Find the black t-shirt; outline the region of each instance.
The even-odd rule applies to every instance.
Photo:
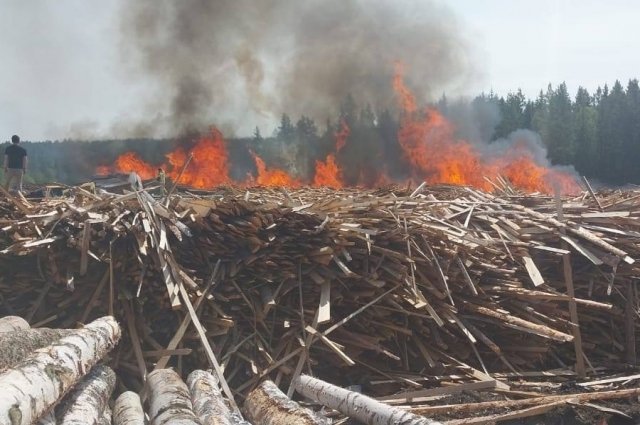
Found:
[[[23,169],[23,158],[27,156],[26,150],[18,145],[12,144],[5,149],[5,154],[8,158],[8,168],[15,169]]]

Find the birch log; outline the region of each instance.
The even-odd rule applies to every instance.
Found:
[[[195,370],[187,377],[187,383],[190,393],[195,415],[199,418],[203,425],[251,425],[242,419],[239,414],[230,410],[219,388],[219,382],[216,376],[204,370]]]
[[[97,424],[98,425],[112,425],[112,412],[108,405],[107,405],[104,410],[102,415]]]
[[[114,372],[109,367],[102,365],[95,366],[81,383],[76,386],[56,409],[57,422],[61,425],[81,425],[86,424],[95,425],[101,422],[106,408],[108,408],[108,402],[115,386],[116,377]]]
[[[393,407],[380,402],[358,393],[346,390],[310,376],[302,375],[294,382],[296,390],[302,395],[316,402],[324,405],[332,409],[337,410],[349,417],[369,425],[442,425],[441,423],[407,412],[399,408]]]
[[[267,380],[249,394],[245,401],[244,408],[247,419],[255,425],[323,425],[331,423],[328,419],[319,415],[308,409],[302,407],[297,403],[289,398],[271,381]]]
[[[177,373],[170,369],[157,369],[149,374],[147,378],[147,384],[149,388],[149,410],[151,425],[163,425],[167,424],[176,425],[201,425],[201,423],[194,414],[189,392],[188,388]]]
[[[48,412],[38,423],[38,425],[56,425],[56,420],[55,416],[53,412]]]
[[[29,323],[24,319],[18,316],[7,316],[0,319],[0,338],[2,338],[5,333],[21,330],[29,329],[30,327]]]
[[[116,399],[113,411],[113,425],[144,425],[144,413],[139,395],[131,391],[128,391],[123,393]]]
[[[25,329],[8,332],[0,335],[0,372],[13,367],[35,352],[35,350],[46,347],[66,336],[71,334],[74,330],[40,328],[38,329]]]
[[[83,328],[75,331],[70,335],[47,347],[39,350],[12,369],[0,374],[0,425],[24,425],[34,423],[47,412],[107,353],[116,345],[121,335],[119,326],[113,317],[107,316],[94,321]]]

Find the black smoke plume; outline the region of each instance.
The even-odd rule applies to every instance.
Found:
[[[155,85],[154,98],[150,100],[149,120],[155,123],[156,131],[169,135],[200,130],[213,123],[225,130],[232,128],[247,135],[256,125],[273,125],[280,113],[303,114],[322,121],[333,112],[349,92],[362,104],[368,103],[377,110],[394,106],[391,82],[395,60],[407,64],[407,79],[423,102],[438,96],[448,87],[458,87],[470,79],[469,55],[462,29],[450,11],[441,4],[428,0],[305,0],[129,0],[122,3],[122,47],[133,75]]]

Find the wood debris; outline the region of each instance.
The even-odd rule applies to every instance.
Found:
[[[342,387],[365,382],[367,395],[384,398],[424,390],[426,395],[404,398],[419,400],[445,396],[427,392],[444,386],[476,385],[490,391],[521,391],[510,384],[538,371],[579,368],[588,380],[602,381],[636,362],[638,299],[636,280],[640,275],[640,195],[634,191],[611,190],[560,199],[560,213],[555,197],[519,194],[513,189],[488,193],[457,186],[422,186],[417,190],[393,187],[375,190],[298,188],[289,190],[222,187],[212,191],[177,191],[165,199],[157,199],[137,185],[124,193],[69,191],[66,197],[24,201],[0,196],[0,313],[25,317],[32,326],[72,328],[112,312],[126,334],[110,362],[125,389],[143,393],[150,371],[172,365],[181,377],[196,369],[212,369],[232,412],[237,402],[268,378],[291,394],[296,377],[308,373]],[[575,379],[574,375],[549,378],[553,383]]]

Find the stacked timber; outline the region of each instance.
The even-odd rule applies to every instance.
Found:
[[[378,190],[320,189],[219,188],[208,193],[178,193],[168,200],[155,198],[141,188],[124,194],[95,193],[76,187],[66,197],[35,202],[0,197],[0,313],[22,315],[33,325],[69,328],[106,314],[113,314],[123,325],[125,343],[116,348],[114,368],[126,388],[139,392],[151,371],[172,365],[181,377],[196,369],[212,369],[223,394],[234,404],[233,393],[245,396],[269,377],[290,398],[303,371],[343,387],[358,385],[368,394],[401,402],[450,384],[500,389],[510,380],[552,368],[601,381],[604,371],[621,372],[621,366],[636,364],[639,259],[640,255],[640,192],[613,191],[558,198],[537,194],[525,195],[504,187],[491,194],[453,185],[416,188],[387,188]]]
[[[0,334],[3,363],[0,373],[0,424],[16,425],[38,423],[85,424],[98,424],[102,419],[115,382],[114,372],[106,366],[98,364],[118,343],[121,329],[112,317],[103,317],[92,322],[80,329],[55,332],[51,330],[23,328]],[[0,326],[13,322],[14,318],[0,319]],[[17,356],[12,353],[12,346],[21,355]]]

